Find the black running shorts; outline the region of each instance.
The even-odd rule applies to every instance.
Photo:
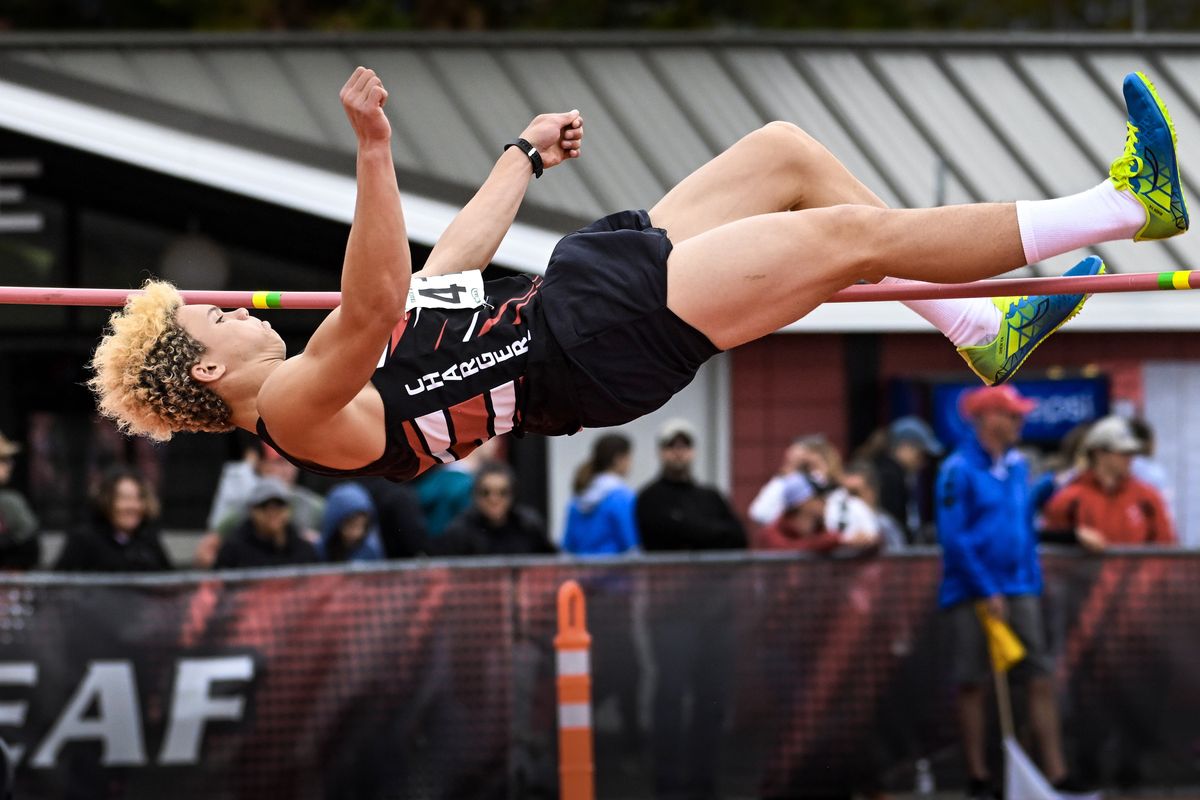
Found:
[[[667,308],[667,259],[673,246],[663,229],[652,227],[646,210],[616,212],[563,238],[554,249],[540,293],[540,309],[552,338],[545,366],[564,372],[553,376],[530,374],[531,381],[542,386],[530,386],[540,405],[568,405],[580,426],[597,428],[622,424],[658,409],[692,380],[701,364],[720,351],[701,333]]]

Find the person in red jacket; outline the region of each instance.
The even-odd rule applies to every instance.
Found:
[[[1123,417],[1109,416],[1096,422],[1084,438],[1083,445],[1089,467],[1052,497],[1043,510],[1043,529],[1047,531],[1072,531],[1080,544],[1091,551],[1100,551],[1111,545],[1176,544],[1176,535],[1162,495],[1157,489],[1131,475],[1134,455],[1142,451],[1142,444]]]
[[[755,549],[780,550],[797,550],[815,552],[826,552],[836,549],[841,543],[841,536],[836,532],[826,531],[824,524],[824,498],[819,495],[807,477],[796,472],[785,477],[783,487],[784,511],[776,520],[762,527],[754,538]]]

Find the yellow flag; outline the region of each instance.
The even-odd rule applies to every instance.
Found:
[[[1006,622],[992,614],[988,609],[985,601],[979,601],[975,603],[976,613],[985,632],[994,670],[998,672],[1005,672],[1024,659],[1026,652],[1022,643]]]

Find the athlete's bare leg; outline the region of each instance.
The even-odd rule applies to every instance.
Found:
[[[851,204],[881,209],[887,205],[858,179],[823,145],[792,123],[772,122],[744,137],[727,150],[692,173],[649,211],[653,224],[666,229],[676,247],[727,224],[762,215]],[[769,331],[800,318],[790,316],[798,306],[794,304],[779,317],[765,316],[767,304],[777,305],[783,292],[795,292],[790,283],[786,287],[776,284],[769,290],[761,284],[752,286],[750,294],[758,298],[752,314],[737,314],[744,319],[736,325],[751,333],[732,332],[736,344],[756,337],[776,319],[787,319]],[[818,285],[811,249],[804,248],[787,257],[789,267],[812,290]],[[713,338],[712,334],[673,304],[671,309]],[[823,292],[803,310],[805,314],[829,295]],[[699,289],[711,293],[711,275],[700,281]],[[686,304],[685,296],[669,287],[669,297]],[[862,274],[869,281],[883,276]],[[838,284],[834,291],[859,279]],[[720,346],[732,346],[713,339]],[[733,324],[730,318],[721,324]]]
[[[877,281],[884,276],[938,282],[973,281],[1001,274],[1026,263],[1014,203],[965,205],[928,209],[898,210],[859,205],[846,205],[746,217],[693,236],[676,245],[668,261],[668,307],[707,336],[716,346],[727,349],[766,335],[806,315],[835,292],[861,280]]]
[[[782,211],[850,204],[884,207],[883,201],[864,185],[822,144],[794,124],[783,122],[772,122],[750,133],[719,155],[699,168],[667,193],[650,211],[651,220],[657,226],[666,229],[673,243],[678,244],[698,234],[746,217]]]
[[[658,203],[650,213],[654,223],[667,229],[674,241],[678,242],[732,221],[757,214],[849,204],[886,208],[882,200],[866,187],[823,145],[792,123],[772,122],[744,137],[719,156],[698,169]],[[972,345],[990,340],[999,331],[1000,311],[988,298],[903,302],[958,345]]]

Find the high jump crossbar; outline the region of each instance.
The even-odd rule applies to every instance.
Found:
[[[919,282],[881,285],[855,285],[837,292],[826,301],[839,303],[1030,295],[1124,293],[1195,289],[1200,288],[1200,271],[1182,270],[1156,273],[1133,273],[1043,278],[994,279],[967,283],[949,284]],[[333,309],[340,303],[340,292],[294,292],[185,290],[181,292],[186,303],[212,305],[224,308],[243,307],[261,309]],[[75,288],[18,287],[0,287],[0,304],[122,307],[130,295],[140,294],[138,290]]]

